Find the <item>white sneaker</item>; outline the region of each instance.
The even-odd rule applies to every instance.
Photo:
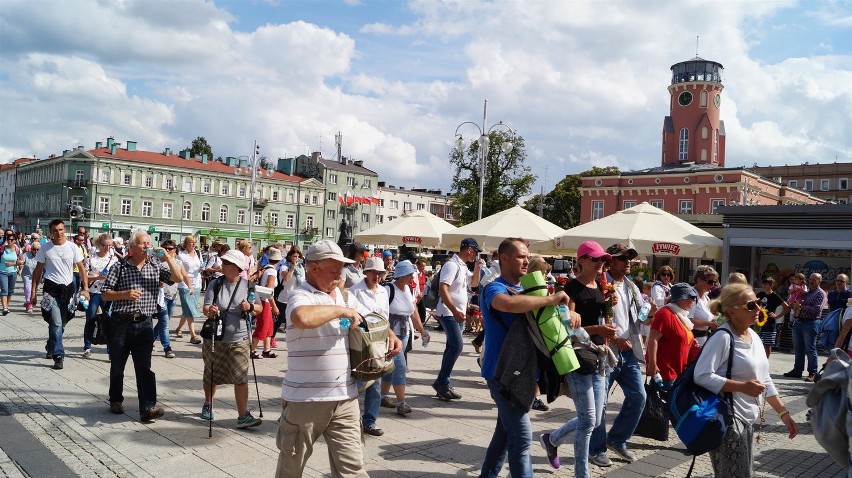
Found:
[[[83,353],[83,357],[86,358],[92,357],[91,356],[91,349],[85,349]]]

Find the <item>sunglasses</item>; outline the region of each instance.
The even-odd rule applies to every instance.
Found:
[[[669,273],[664,273],[659,275],[662,277],[671,277],[669,278],[673,277],[673,275]]]
[[[702,278],[701,279],[701,280],[712,286],[718,285],[718,281],[716,280],[710,280]]]
[[[165,247],[163,248],[167,251],[171,251],[175,250],[175,247]]]
[[[735,306],[732,308],[744,308],[750,311],[754,311],[758,309],[759,308],[759,304],[758,300],[753,300],[741,305]]]

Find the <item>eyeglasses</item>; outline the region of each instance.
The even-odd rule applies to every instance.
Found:
[[[662,277],[671,277],[669,278],[673,277],[673,274],[669,273],[663,273],[659,275]]]
[[[701,278],[699,279],[705,282],[709,285],[714,286],[718,284],[718,281],[714,279],[710,280],[709,280],[705,278]]]
[[[165,247],[163,248],[167,251],[171,251],[175,250],[175,247]]]
[[[757,299],[745,303],[745,304],[740,305],[732,307],[733,308],[744,308],[750,311],[753,311],[758,309],[759,305],[759,303]]]

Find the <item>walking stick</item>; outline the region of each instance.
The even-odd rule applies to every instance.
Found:
[[[246,322],[249,339],[252,340],[252,318],[251,309],[256,296],[254,286],[250,284],[247,300],[250,304],[250,310],[246,315]],[[250,354],[251,361],[258,402],[259,418],[263,417],[262,407],[260,399],[259,390],[257,379],[254,357]]]
[[[214,377],[213,378],[214,371],[215,349],[215,335],[213,340],[211,340],[210,372],[210,381],[209,385],[210,389],[210,414],[208,420],[208,438],[212,438],[213,407],[213,391],[214,383],[213,385]],[[219,319],[217,315],[216,324],[216,330],[218,330],[219,324]]]

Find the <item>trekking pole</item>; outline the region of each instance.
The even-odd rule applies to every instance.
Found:
[[[213,407],[213,385],[214,379],[213,375],[214,371],[215,347],[215,335],[213,340],[211,342],[210,369],[210,378],[209,382],[210,392],[210,414],[208,420],[208,438],[212,438]],[[218,319],[217,317],[216,325],[216,329],[218,329]]]
[[[255,295],[255,291],[253,286],[250,285],[247,300],[250,305],[250,310],[246,315],[246,321],[249,339],[252,340],[252,318],[251,309],[256,296]],[[250,354],[251,363],[258,401],[259,417],[263,417],[262,409],[257,378],[254,357]]]

